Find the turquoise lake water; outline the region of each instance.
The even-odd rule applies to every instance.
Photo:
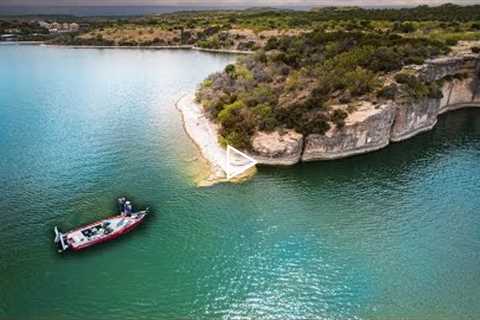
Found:
[[[211,72],[220,70],[236,57],[187,51],[92,50],[10,45],[0,47],[0,257],[0,319],[478,319],[480,315],[480,109],[461,110],[441,117],[435,130],[372,154],[331,162],[308,163],[288,168],[260,168],[254,179],[239,185],[225,184],[198,189],[193,182],[199,171],[197,151],[183,131],[180,115],[173,104],[181,91],[190,91]],[[149,205],[155,213],[138,230],[116,241],[76,254],[58,255],[52,243],[54,224],[65,230],[114,213],[116,197],[126,194],[142,207]]]

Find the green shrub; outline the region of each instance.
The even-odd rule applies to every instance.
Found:
[[[358,67],[353,70],[346,73],[344,75],[345,88],[354,96],[359,96],[370,92],[374,89],[376,85],[376,81],[375,74],[371,71],[364,69],[360,67]]]
[[[383,47],[379,47],[368,59],[368,68],[375,72],[383,71],[384,72],[388,72],[396,70],[402,67],[402,58],[393,48]]]
[[[398,88],[396,84],[391,84],[389,85],[384,87],[377,92],[377,97],[387,99],[393,99],[395,98],[398,91]]]
[[[254,80],[253,73],[243,65],[238,65],[235,70],[235,73],[236,77],[249,81],[250,81]]]
[[[454,39],[450,39],[452,38],[448,39],[445,41],[446,45],[450,46],[454,46],[457,45],[458,41],[459,40]]]
[[[230,64],[226,66],[225,69],[224,68],[226,74],[232,79],[236,77],[236,68],[234,64]]]
[[[201,87],[204,88],[208,88],[212,86],[213,82],[211,79],[206,79],[202,82]]]
[[[240,93],[239,97],[248,107],[252,107],[261,104],[263,104],[271,106],[276,104],[278,99],[272,88],[266,84],[260,84],[251,91]]]
[[[291,91],[294,90],[299,87],[300,83],[300,72],[296,71],[294,71],[290,73],[286,81],[285,88],[287,91]]]
[[[222,135],[221,144],[225,146],[229,144],[235,147],[243,149],[249,149],[250,147],[250,135],[245,132],[238,130],[228,131],[223,137]]]
[[[236,117],[235,113],[239,111],[243,108],[245,108],[245,104],[241,101],[237,101],[233,103],[228,105],[224,106],[222,111],[219,112],[217,118],[223,126],[231,126],[235,124]]]
[[[308,113],[303,115],[300,122],[297,125],[295,129],[299,132],[306,134],[311,134],[309,133],[318,134],[323,134],[329,130],[330,126],[328,122],[328,117],[323,113],[317,112],[315,113]]]
[[[274,130],[278,123],[273,113],[272,109],[273,108],[268,105],[264,104],[260,104],[258,105],[252,109],[252,111],[255,115],[258,122],[258,126],[260,130],[265,130],[269,131]]]
[[[410,22],[402,22],[404,23],[399,22],[395,22],[393,27],[393,31],[404,33],[411,33],[415,31],[416,29],[414,25]]]
[[[330,120],[338,127],[336,128],[341,128],[345,126],[345,120],[348,116],[348,112],[347,114],[345,111],[338,109],[336,109],[332,114],[330,118]]]
[[[417,78],[414,76],[409,74],[403,73],[399,73],[395,75],[395,81],[401,84],[406,84],[409,86],[414,86],[417,81]]]

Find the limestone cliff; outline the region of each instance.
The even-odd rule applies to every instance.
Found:
[[[273,165],[291,165],[299,162],[302,154],[303,142],[303,135],[300,134],[292,130],[287,130],[284,132],[279,132],[277,131],[269,133],[263,132],[259,132],[255,134],[252,140],[252,146],[255,151],[254,157],[260,164]]]
[[[433,128],[437,122],[437,117],[445,112],[465,107],[480,106],[480,55],[469,52],[458,52],[453,56],[444,57],[427,61],[423,66],[413,66],[408,69],[424,82],[443,81],[442,98],[424,98],[417,100],[394,99],[380,105],[375,105],[367,101],[361,101],[355,112],[350,113],[343,127],[339,128],[334,126],[324,135],[312,134],[302,138],[300,134],[291,132],[285,137],[277,133],[270,134],[258,133],[252,141],[253,153],[260,163],[273,165],[282,164],[293,164],[301,160],[306,161],[336,159],[373,151],[383,148],[391,142],[401,141]]]
[[[432,80],[445,80],[443,85],[442,92],[443,97],[440,99],[426,99],[406,104],[398,104],[396,108],[396,114],[391,133],[390,140],[394,142],[404,140],[424,131],[431,130],[436,123],[438,115],[448,111],[454,110],[468,106],[473,106],[478,105],[479,99],[477,95],[478,87],[479,70],[480,60],[477,55],[474,60],[470,54],[463,57],[442,58],[427,62],[423,70],[427,70],[422,76]],[[461,75],[467,77],[460,79],[450,79],[446,77]]]
[[[380,149],[388,145],[390,129],[394,120],[395,110],[391,105],[387,104],[375,106],[365,101],[355,113],[348,117],[344,127],[340,128],[333,127],[325,135],[311,134],[306,137],[305,147],[302,157],[303,162],[304,161],[335,159],[372,151]]]

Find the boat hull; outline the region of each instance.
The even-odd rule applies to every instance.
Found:
[[[59,253],[67,250],[76,251],[81,251],[96,245],[113,240],[129,232],[137,227],[142,223],[149,212],[148,208],[142,211],[133,212],[133,207],[131,203],[126,197],[118,198],[118,202],[120,209],[120,214],[113,216],[76,228],[65,233],[61,233],[56,226],[54,229],[55,237],[54,241],[58,248]]]
[[[145,217],[144,215],[143,217],[126,227],[107,236],[99,239],[88,242],[79,246],[75,246],[73,245],[69,248],[73,251],[82,251],[94,246],[107,242],[111,241],[129,232],[137,227],[144,221]]]

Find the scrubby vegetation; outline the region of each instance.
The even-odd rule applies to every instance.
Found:
[[[333,126],[344,127],[347,114],[356,100],[367,98],[371,100],[393,98],[400,90],[405,93],[413,92],[413,97],[418,98],[439,96],[436,84],[424,84],[412,76],[400,74],[396,77],[398,84],[393,87],[383,88],[382,77],[411,64],[422,64],[427,58],[447,53],[450,47],[444,42],[422,38],[405,37],[389,32],[362,32],[350,31],[328,32],[317,30],[297,36],[271,37],[265,46],[254,55],[242,58],[234,65],[227,66],[223,72],[211,75],[201,86],[196,97],[204,106],[211,118],[221,123],[221,133],[226,142],[239,147],[248,148],[253,133],[258,130],[272,130],[278,128],[290,128],[305,134],[314,133],[323,134]]]
[[[412,75],[401,73],[394,77],[405,65],[419,65],[424,63],[425,59],[445,54],[460,40],[480,40],[478,17],[480,6],[464,7],[451,5],[432,8],[423,6],[412,9],[391,9],[377,10],[325,8],[305,13],[297,12],[271,12],[251,13],[247,21],[240,16],[233,21],[237,27],[248,28],[261,32],[272,28],[302,31],[298,33],[280,36],[271,33],[253,56],[241,58],[235,65],[227,66],[224,72],[211,75],[201,86],[197,93],[197,100],[202,103],[210,117],[221,125],[221,133],[223,141],[239,147],[249,148],[253,134],[258,130],[293,129],[304,134],[323,134],[334,126],[340,128],[344,126],[348,113],[355,109],[357,101],[366,100],[376,103],[390,99],[418,100],[426,98],[442,98],[441,82],[426,83]]]
[[[407,73],[396,74],[406,65],[422,64],[425,59],[446,53],[460,40],[480,40],[480,5],[462,6],[449,4],[436,7],[421,6],[416,8],[400,9],[323,8],[301,11],[262,9],[238,11],[216,11],[188,12],[116,19],[110,18],[90,18],[81,21],[88,26],[77,33],[59,34],[51,41],[58,44],[78,45],[141,46],[172,46],[185,45],[211,49],[254,51],[253,55],[242,57],[234,64],[227,66],[224,71],[210,76],[201,84],[196,97],[204,106],[209,116],[221,125],[222,140],[237,147],[249,148],[253,134],[258,130],[293,129],[304,134],[315,133],[322,134],[334,127],[344,127],[349,112],[355,110],[357,101],[367,99],[374,102],[402,97],[412,99],[437,98],[441,96],[440,83],[425,83]],[[475,46],[470,51],[478,53],[480,46]]]
[[[25,41],[38,40],[45,40],[49,39],[49,34],[48,30],[40,26],[36,23],[33,23],[29,21],[21,20],[12,20],[14,19],[2,20],[0,18],[0,34],[5,34],[14,35],[17,40]]]
[[[195,45],[203,48],[216,49],[255,50],[262,48],[270,38],[285,35],[297,35],[315,30],[330,32],[348,31],[353,32],[384,32],[397,33],[414,38],[425,37],[442,41],[480,40],[480,5],[472,6],[443,5],[438,7],[421,6],[416,8],[402,9],[383,9],[369,10],[355,7],[347,8],[322,8],[304,11],[265,9],[255,9],[239,11],[212,11],[186,12],[117,19],[98,18],[85,21],[91,25],[89,29],[77,35],[62,36],[55,39],[57,43],[84,45],[113,45],[136,46],[167,45]]]

